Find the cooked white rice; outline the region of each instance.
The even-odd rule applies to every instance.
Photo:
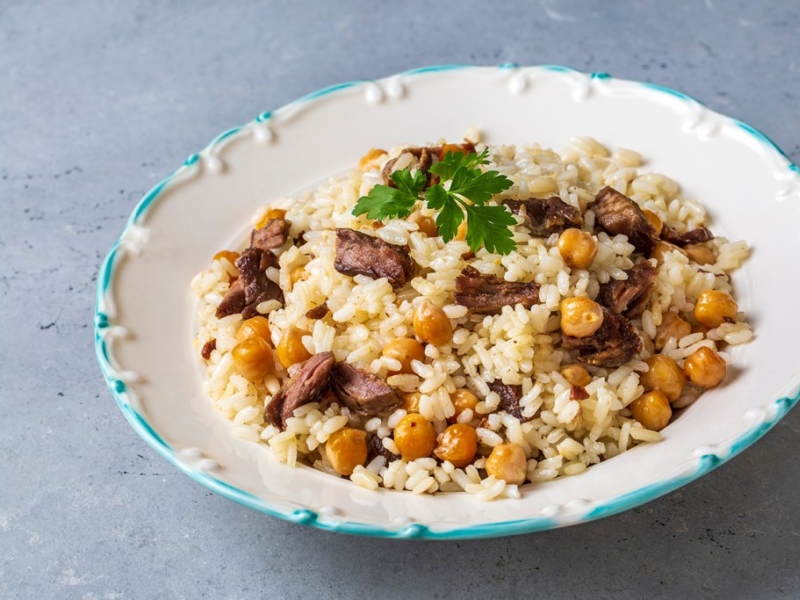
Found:
[[[381,180],[380,170],[389,158],[400,154],[400,146],[299,199],[286,198],[276,205],[286,210],[293,237],[305,231],[303,246],[288,245],[280,251],[279,268],[267,273],[284,289],[285,307],[273,301],[257,307],[269,319],[273,346],[292,324],[309,332],[302,340],[309,353],[332,351],[337,361],[345,361],[383,378],[400,392],[422,392],[419,411],[441,433],[456,412],[450,395],[460,388],[470,388],[481,399],[475,410],[460,414],[457,421],[475,426],[480,445],[475,461],[464,469],[432,458],[387,463],[382,455],[355,470],[350,479],[361,488],[407,490],[415,494],[464,490],[482,500],[520,496],[518,487],[486,475],[485,458],[496,445],[510,441],[522,447],[527,458],[527,481],[535,483],[582,472],[586,467],[625,452],[639,443],[660,441],[662,434],[648,430],[632,419],[627,406],[645,391],[638,380],[652,351],[656,329],[667,310],[691,311],[699,293],[710,288],[732,292],[728,273],[741,265],[749,253],[746,244],[717,237],[710,243],[717,261],[701,267],[678,251],[665,254],[647,310],[632,323],[644,333],[645,349],[637,359],[616,369],[588,367],[593,381],[585,388],[590,397],[582,401],[570,400],[570,385],[559,372],[566,355],[559,347],[559,304],[564,297],[597,295],[601,282],[626,278],[634,249],[624,237],[597,233],[598,255],[589,270],[568,269],[555,245],[557,236],[541,240],[519,225],[513,230],[518,249],[505,257],[480,250],[468,261],[461,257],[470,250],[465,242],[424,236],[412,222],[392,219],[376,231],[371,222],[350,214],[357,200]],[[196,346],[216,339],[216,347],[208,360],[204,389],[239,437],[268,445],[278,459],[290,465],[303,464],[336,475],[323,450],[329,435],[346,426],[376,433],[390,452],[398,453],[391,435],[406,411],[399,409],[381,418],[361,419],[338,405],[307,404],[296,410],[283,432],[264,422],[264,407],[289,375],[277,364],[278,372],[254,384],[237,372],[231,355],[241,315],[218,319],[213,315],[237,270],[227,258],[220,258],[193,279],[191,287],[201,300]],[[682,196],[678,185],[663,175],[639,171],[644,158],[629,149],[609,150],[591,138],[573,139],[561,154],[536,146],[490,146],[490,165],[515,183],[501,198],[545,197],[555,195],[574,207],[585,208],[602,186],[611,186],[660,216],[665,224],[684,232],[708,221],[701,205]],[[337,227],[352,228],[410,248],[410,255],[419,268],[411,283],[395,291],[386,280],[344,276],[333,268]],[[483,273],[510,280],[539,283],[541,303],[528,309],[507,306],[497,315],[472,314],[454,301],[455,279],[468,263]],[[425,300],[443,308],[453,327],[452,343],[438,347],[427,345],[425,363],[414,362],[412,374],[389,375],[399,365],[380,353],[390,339],[413,335],[413,309]],[[751,340],[752,333],[740,314],[737,322],[668,342],[662,352],[682,365],[684,359],[701,346],[717,349]],[[522,386],[521,407],[525,423],[498,409],[499,397],[487,385],[495,380]],[[326,320],[308,320],[305,312],[326,301],[332,316]],[[673,408],[686,407],[698,397],[699,390],[688,385]],[[302,266],[306,278],[291,285],[290,272]],[[594,215],[590,209],[585,214],[586,228],[592,229]]]

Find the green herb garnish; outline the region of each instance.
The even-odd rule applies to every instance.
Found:
[[[360,197],[352,212],[356,216],[364,214],[371,220],[409,217],[418,201],[425,200],[429,208],[440,211],[435,221],[440,234],[446,243],[454,238],[461,223],[466,219],[467,228],[466,241],[472,250],[477,251],[482,245],[490,252],[506,255],[516,248],[510,228],[517,223],[510,212],[503,206],[485,205],[493,196],[511,187],[512,181],[496,171],[482,171],[478,166],[487,164],[488,150],[480,153],[447,152],[443,159],[430,167],[430,171],[440,177],[440,183],[429,187],[423,192],[427,176],[418,170],[412,175],[408,169],[396,171],[390,176],[396,187],[376,185],[367,196]],[[449,181],[450,185],[446,188],[444,184]]]

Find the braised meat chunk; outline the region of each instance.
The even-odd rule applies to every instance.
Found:
[[[703,243],[714,239],[713,233],[702,224],[700,227],[683,233],[679,233],[674,229],[668,226],[664,226],[661,235],[661,239],[678,246],[683,247],[692,244]]]
[[[383,444],[383,440],[378,436],[374,434],[369,436],[367,444],[368,450],[367,463],[371,462],[376,456],[382,456],[387,459],[387,464],[392,462],[401,458],[400,456],[391,452]]]
[[[265,271],[270,267],[276,266],[277,260],[273,253],[251,246],[242,252],[241,256],[235,261],[235,265],[239,272],[239,277],[233,282],[217,308],[215,315],[220,318],[239,313],[246,319],[258,315],[257,306],[262,302],[270,300],[278,300],[283,303],[283,293],[278,284],[267,278]]]
[[[266,421],[282,430],[285,429],[286,420],[291,417],[296,409],[306,404],[319,400],[327,391],[329,387],[329,376],[335,361],[331,352],[323,352],[313,356],[301,364],[293,375],[273,397],[266,407],[264,415]]]
[[[531,232],[534,237],[546,238],[555,233],[559,233],[571,227],[579,228],[583,226],[583,219],[579,210],[562,201],[559,197],[551,197],[546,199],[508,200],[503,203],[515,214],[522,215],[527,217],[524,224]]]
[[[522,410],[520,405],[520,401],[522,397],[522,387],[519,385],[511,385],[503,384],[499,378],[493,382],[488,384],[491,391],[497,393],[500,398],[499,408],[504,411],[522,421],[530,420],[530,418],[524,418],[522,414]]]
[[[656,270],[647,259],[641,259],[627,272],[628,280],[611,280],[600,285],[600,290],[596,299],[598,303],[617,313],[630,317],[636,316],[644,312],[649,301],[654,281],[656,277]]]
[[[618,367],[632,359],[642,350],[642,341],[632,324],[624,317],[603,307],[603,322],[599,329],[590,337],[578,338],[566,335],[562,335],[562,348],[572,353],[575,359],[586,364],[608,368]]]
[[[290,222],[283,218],[272,218],[262,228],[253,230],[251,234],[251,247],[266,251],[278,248],[284,245],[288,237]]]
[[[372,374],[354,367],[346,363],[336,363],[331,372],[331,390],[342,403],[355,413],[366,416],[373,416],[400,406],[401,400],[390,386],[382,379]]]
[[[607,232],[612,235],[626,235],[630,243],[640,252],[649,255],[657,240],[655,231],[649,223],[643,212],[636,202],[610,187],[604,187],[596,196],[594,210],[598,224]]]
[[[413,275],[413,264],[406,250],[402,247],[387,243],[382,240],[351,229],[341,228],[335,230],[337,237],[334,267],[337,271],[345,275],[352,276],[359,274],[376,279],[386,277],[394,289],[403,286]]]
[[[457,303],[467,307],[474,313],[499,313],[503,306],[521,304],[527,308],[539,303],[539,285],[535,283],[507,282],[493,275],[481,275],[475,268],[468,266],[462,270],[461,276],[456,278],[456,287],[455,298]]]

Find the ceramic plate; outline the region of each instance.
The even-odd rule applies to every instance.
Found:
[[[800,363],[787,343],[800,338],[800,323],[791,299],[800,297],[800,266],[786,257],[800,257],[800,172],[771,141],[752,127],[709,110],[696,100],[673,90],[555,66],[524,68],[505,64],[500,67],[433,67],[408,72],[377,81],[349,83],[322,90],[222,134],[142,198],[103,265],[99,279],[95,324],[97,356],[110,389],[130,424],[158,453],[202,485],[244,505],[284,519],[329,530],[378,536],[449,539],[517,534],[589,521],[634,507],[684,485],[731,458],[761,437],[799,400]],[[667,174],[710,211],[714,231],[731,239],[745,239],[753,249],[752,256],[733,278],[740,304],[757,333],[753,343],[730,349],[736,370],[726,386],[708,392],[663,431],[664,442],[641,445],[579,475],[522,487],[522,498],[480,503],[466,494],[441,494],[421,497],[383,490],[372,492],[306,467],[292,468],[276,463],[265,446],[240,440],[202,392],[200,363],[192,344],[197,303],[188,290],[191,277],[205,267],[218,249],[237,245],[245,236],[252,213],[269,201],[296,194],[352,169],[368,148],[460,138],[470,127],[478,127],[487,143],[540,143],[546,147],[562,148],[572,136],[592,136],[607,146],[633,148],[647,157],[647,169]]]

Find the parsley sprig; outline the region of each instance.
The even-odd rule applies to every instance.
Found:
[[[440,234],[446,243],[454,238],[461,223],[466,219],[466,241],[472,250],[476,251],[483,246],[490,252],[506,255],[516,248],[511,227],[517,223],[506,207],[485,204],[495,195],[511,187],[512,181],[496,171],[482,171],[479,166],[487,164],[488,151],[484,150],[481,154],[446,151],[444,158],[430,167],[430,171],[439,177],[441,183],[425,188],[427,176],[418,169],[413,174],[407,169],[395,171],[390,176],[396,187],[376,185],[367,196],[360,197],[353,210],[355,216],[365,214],[369,219],[376,220],[408,217],[413,211],[418,201],[425,200],[429,208],[439,211],[435,221]]]

